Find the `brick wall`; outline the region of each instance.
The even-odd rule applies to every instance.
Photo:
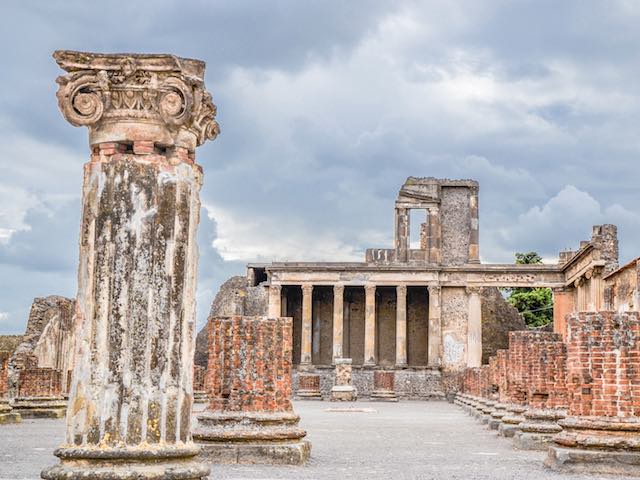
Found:
[[[291,390],[292,324],[290,318],[278,318],[231,316],[233,317],[214,317],[209,320],[209,360],[206,382],[207,391],[211,398],[209,409],[215,411],[288,411],[292,409],[291,400]]]
[[[19,372],[17,397],[35,397],[58,396],[62,395],[62,372],[51,368],[40,368],[30,367]]]
[[[206,368],[202,366],[194,364],[193,385],[193,392],[199,391],[200,392],[205,390]]]
[[[374,390],[389,391],[395,391],[395,372],[391,371],[381,371],[375,370],[373,376]]]
[[[567,373],[568,402],[569,414],[575,415],[619,416],[624,417],[640,415],[640,321],[638,312],[617,313],[608,312],[580,312],[568,316]]]
[[[8,370],[9,358],[8,356],[0,360],[0,398],[5,398],[8,393]]]

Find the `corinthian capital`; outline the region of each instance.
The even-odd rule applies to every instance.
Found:
[[[165,147],[177,146],[192,151],[207,140],[213,139],[219,134],[219,126],[215,120],[216,110],[210,95],[204,88],[205,62],[163,54],[104,54],[67,51],[56,51],[53,55],[59,66],[68,73],[57,78],[59,88],[57,95],[60,109],[67,120],[74,126],[88,126],[90,134],[90,143],[150,141]]]

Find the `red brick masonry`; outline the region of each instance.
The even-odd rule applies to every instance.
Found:
[[[19,372],[18,397],[22,398],[27,397],[40,397],[61,396],[62,392],[62,372],[51,368],[27,368]]]

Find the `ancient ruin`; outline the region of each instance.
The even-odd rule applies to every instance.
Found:
[[[291,401],[291,319],[241,316],[210,318],[208,323],[209,339],[209,364],[206,383],[210,399],[209,407],[198,417],[198,426],[193,435],[202,448],[201,458],[214,463],[241,463],[302,464],[308,459],[311,445],[304,439],[306,432],[298,427],[299,417],[294,413]]]
[[[357,400],[357,390],[352,383],[352,360],[347,358],[337,358],[335,361],[335,383],[331,390],[330,401],[353,401]]]
[[[20,414],[14,411],[11,404],[9,394],[9,361],[10,357],[17,346],[22,340],[22,336],[4,335],[0,337],[0,424],[14,423],[18,423],[22,420]]]
[[[196,231],[199,219],[199,192],[203,173],[195,161],[195,148],[218,134],[219,129],[215,119],[216,108],[204,86],[204,62],[167,55],[118,55],[57,51],[53,57],[66,74],[58,78],[58,103],[65,118],[74,126],[88,126],[91,157],[84,170],[77,300],[73,320],[77,332],[68,411],[66,443],[54,452],[60,463],[41,472],[44,479],[96,478],[201,479],[208,475],[209,468],[195,460],[198,450],[191,438],[196,273],[197,269]]]

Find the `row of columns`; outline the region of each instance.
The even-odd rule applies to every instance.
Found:
[[[427,287],[429,291],[428,362],[428,367],[439,367],[441,355],[440,286],[434,285]],[[375,301],[376,285],[368,284],[364,286],[365,294],[364,366],[373,366],[377,364],[376,351],[376,306]],[[407,285],[397,285],[396,290],[397,295],[396,310],[396,359],[395,363],[397,367],[404,367],[408,366],[407,357]],[[308,365],[312,364],[312,304],[313,284],[302,284],[302,317],[301,350],[300,365]],[[343,357],[344,284],[338,284],[333,286],[334,294],[333,327],[333,341],[332,354],[333,360]],[[269,290],[269,317],[277,317],[281,315],[281,285],[270,285]]]

